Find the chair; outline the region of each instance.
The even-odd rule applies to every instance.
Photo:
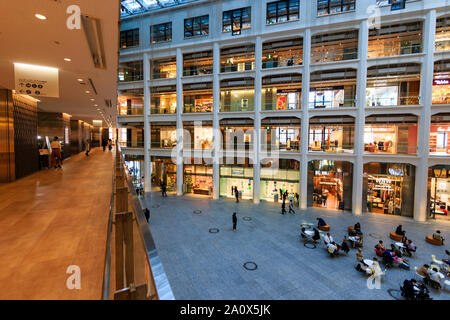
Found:
[[[330,227],[327,223],[327,225],[321,226],[319,226],[319,229],[322,231],[330,231]]]
[[[426,280],[425,279],[425,277],[418,273],[417,270],[418,268],[416,266],[414,267],[415,273],[418,277],[419,276],[422,281]]]
[[[431,235],[426,235],[426,239],[425,237],[426,242],[431,244],[439,246],[443,245],[443,242],[439,240],[434,239]]]
[[[402,240],[402,235],[399,235],[394,232],[390,232],[390,237],[391,239],[396,241],[398,242]]]
[[[432,259],[432,263],[434,263],[438,265],[439,266],[441,266],[445,263],[442,261],[437,260],[435,255],[433,255],[435,254],[431,255]],[[440,268],[441,267],[437,268],[440,269]]]

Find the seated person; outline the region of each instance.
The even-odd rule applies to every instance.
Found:
[[[401,243],[405,246],[407,246],[407,242],[408,240],[406,236],[403,236],[401,240]]]
[[[426,284],[430,279],[429,265],[425,264],[423,266],[419,267],[416,271],[420,276],[424,277],[424,280]]]
[[[346,253],[347,255],[350,250],[348,246],[347,240],[345,236],[344,237],[343,241],[340,247],[340,249]]]
[[[324,238],[324,241],[327,246],[330,243],[334,242],[334,240],[332,236],[328,233],[327,234]]]
[[[305,227],[302,227],[301,230],[301,237],[304,239],[308,238],[308,235],[304,232],[306,231]]]
[[[392,252],[398,257],[402,257],[402,254],[398,248],[393,244],[391,244],[391,252]]]
[[[362,251],[361,248],[359,248],[356,254],[357,265],[355,266],[356,270],[363,272],[367,272],[367,270],[368,266],[364,263],[364,256]]]
[[[442,236],[440,231],[438,230],[434,233],[433,234],[433,239],[434,239],[441,242],[443,245],[444,239]]]
[[[357,262],[365,264],[364,263],[364,256],[362,251],[361,248],[358,248],[356,255],[356,258]]]
[[[432,270],[430,272],[430,281],[436,283],[434,284],[440,287],[441,285],[441,279],[445,277],[442,273],[439,272],[437,268],[432,268]]]
[[[317,226],[318,228],[322,226],[325,226],[326,224],[326,222],[321,218],[317,218],[318,222],[318,226]]]
[[[376,251],[379,256],[382,256],[384,251],[387,249],[385,248],[382,240],[381,239],[377,245],[375,245],[375,247]]]
[[[314,234],[312,238],[315,242],[316,241],[320,240],[320,235],[319,231],[315,228],[313,229],[314,233]]]
[[[368,270],[371,272],[370,273],[377,277],[377,276],[379,277],[381,275],[382,271],[379,265],[378,261],[374,256],[372,265],[371,267],[366,270]]]
[[[330,254],[337,255],[339,254],[339,248],[334,241],[327,244],[327,249]]]
[[[402,225],[399,225],[396,229],[395,233],[398,235],[400,235],[404,236],[406,232],[407,231],[402,230]]]
[[[413,242],[412,240],[407,240],[407,245],[405,249],[405,250],[409,255],[410,257],[412,254],[412,252],[416,252],[416,246]]]
[[[405,298],[410,299],[415,299],[416,291],[417,293],[418,289],[416,286],[416,280],[414,279],[410,279],[412,280],[405,280],[403,284],[403,291]]]
[[[354,225],[354,229],[357,233],[361,233],[361,227],[359,222],[358,222]]]
[[[383,259],[383,262],[387,265],[392,265],[394,261],[394,259],[395,253],[392,252],[388,250],[385,250],[382,255]]]

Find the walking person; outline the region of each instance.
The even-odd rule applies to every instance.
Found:
[[[232,216],[233,230],[234,231],[236,231],[237,224],[237,220],[236,213],[235,211]]]
[[[239,192],[236,186],[235,189],[235,193],[236,203],[239,203]]]
[[[283,201],[281,209],[282,209],[281,213],[282,215],[286,214],[286,212],[285,205],[286,207],[285,201]]]
[[[86,150],[85,155],[88,156],[89,156],[90,148],[90,141],[88,138],[86,141]]]
[[[56,135],[51,143],[52,152],[51,157],[52,167],[54,164],[54,168],[62,168],[62,162],[61,149],[61,145],[59,141],[57,136]]]
[[[295,214],[295,212],[293,208],[293,201],[291,198],[289,205],[289,213]]]
[[[110,138],[108,141],[108,150],[111,151],[112,149],[112,141]]]
[[[102,139],[102,143],[103,151],[107,150],[106,149],[107,143],[106,139]]]
[[[147,208],[146,207],[143,211],[146,218],[147,223],[149,221],[150,213],[149,209]]]

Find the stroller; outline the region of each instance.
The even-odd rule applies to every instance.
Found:
[[[414,290],[414,286],[412,285],[409,280],[405,280],[402,287],[400,285],[401,295],[404,297],[409,300],[432,300],[432,299],[429,295],[429,290],[425,285],[421,284],[417,284],[415,287],[419,289],[418,291]]]

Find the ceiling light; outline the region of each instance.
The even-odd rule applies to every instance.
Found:
[[[91,92],[87,90],[87,91],[84,92],[88,94]]]
[[[78,80],[76,81],[83,82],[83,79],[79,78],[80,79],[76,79]]]
[[[47,18],[47,17],[41,14],[37,13],[36,15],[35,13],[35,17],[41,20],[46,20]]]
[[[70,62],[72,60],[69,58],[64,58],[65,61]]]
[[[94,107],[98,107],[98,105],[96,104],[94,104]]]
[[[89,100],[92,101],[92,102],[96,100],[92,98]]]

